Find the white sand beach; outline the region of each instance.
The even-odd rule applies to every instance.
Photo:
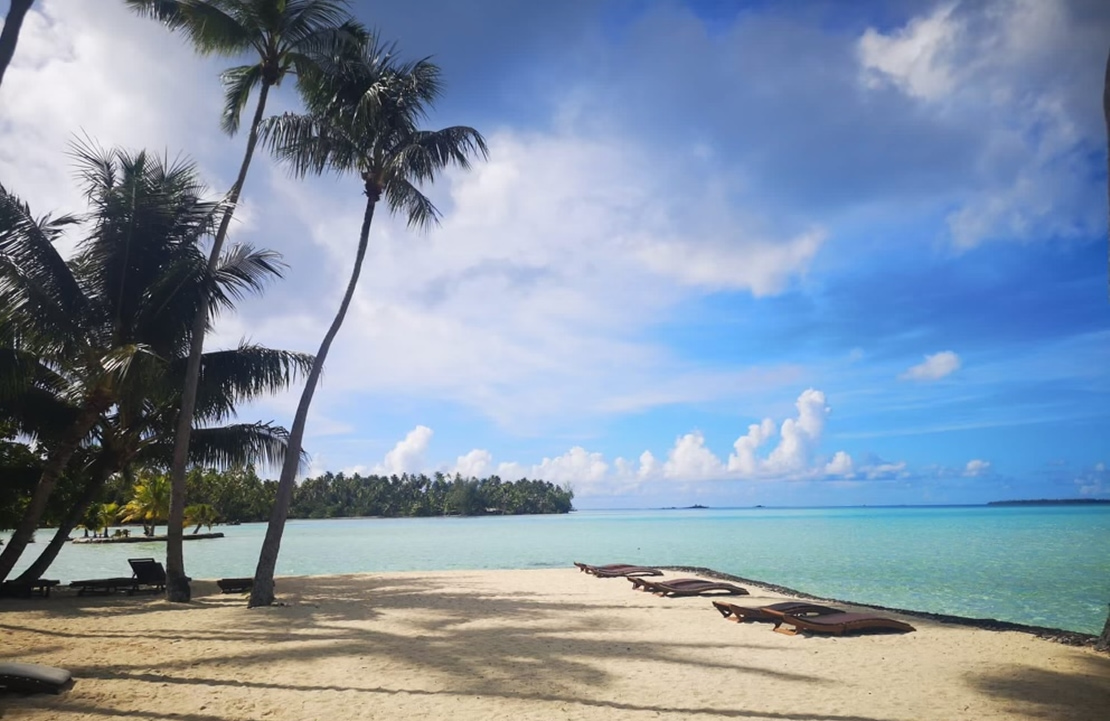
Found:
[[[77,598],[69,595],[0,604],[0,660],[39,663],[69,668],[78,680],[60,696],[0,697],[3,719],[182,719],[189,721],[446,718],[459,719],[825,719],[833,721],[914,721],[920,719],[1043,719],[1104,721],[1110,708],[1110,657],[1014,632],[987,631],[905,617],[918,631],[908,634],[830,638],[774,634],[768,624],[726,622],[705,598],[664,598],[633,591],[626,579],[598,579],[569,568],[551,570],[409,573],[279,579],[278,592],[286,606],[249,610],[242,595],[221,595],[213,582],[196,582],[194,603],[181,607],[150,596]],[[783,598],[751,586],[752,596],[733,600],[751,606]]]

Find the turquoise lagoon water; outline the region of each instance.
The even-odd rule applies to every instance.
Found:
[[[1110,507],[950,507],[613,511],[581,511],[562,516],[402,519],[346,519],[289,521],[278,565],[279,576],[384,571],[568,567],[573,560],[601,563],[622,561],[706,567],[823,596],[924,611],[981,617],[1095,633],[1101,629],[1110,599]],[[185,544],[188,573],[199,579],[252,575],[265,527],[263,523],[219,528],[226,538]],[[164,555],[163,543],[66,546],[47,576],[64,580],[125,574],[127,557]]]

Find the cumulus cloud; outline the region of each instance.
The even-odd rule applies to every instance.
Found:
[[[951,351],[943,351],[930,355],[926,355],[922,363],[913,366],[898,377],[905,380],[926,381],[935,381],[950,375],[961,367],[961,361],[958,355]]]
[[[426,426],[419,425],[411,431],[387,453],[382,464],[375,468],[375,472],[387,475],[406,473],[416,473],[423,472],[427,466],[424,457],[433,434],[432,429]]]
[[[678,438],[668,455],[668,459],[663,467],[663,474],[666,478],[682,480],[694,480],[717,479],[724,475],[725,467],[717,456],[706,447],[704,435],[699,431],[694,431]]]
[[[978,477],[987,474],[991,466],[990,462],[979,459],[972,459],[967,463],[963,473],[964,477]]]
[[[884,82],[890,82],[913,96],[933,100],[943,97],[951,90],[955,81],[949,58],[944,57],[955,42],[960,26],[951,18],[955,4],[939,5],[930,15],[913,18],[904,27],[895,29],[887,35],[869,27],[858,41],[858,50],[868,86],[877,87]]]

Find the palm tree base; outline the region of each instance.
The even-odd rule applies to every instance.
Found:
[[[190,579],[186,577],[174,577],[173,574],[167,574],[166,593],[166,599],[171,602],[182,603],[187,603],[191,601],[191,592]]]
[[[252,608],[266,606],[272,606],[275,602],[273,580],[261,580],[256,577],[254,583],[248,603],[248,608]]]
[[[1109,613],[1107,619],[1101,634],[1096,641],[1095,646],[1096,650],[1103,651],[1110,651],[1110,615]]]

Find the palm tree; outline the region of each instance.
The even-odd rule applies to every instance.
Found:
[[[166,474],[144,474],[143,478],[133,488],[133,497],[121,510],[119,519],[121,523],[132,523],[137,521],[143,524],[144,536],[154,536],[155,526],[165,521],[169,514],[170,480]]]
[[[201,54],[237,55],[252,50],[258,51],[258,63],[230,68],[222,74],[226,100],[220,126],[231,135],[238,130],[241,114],[254,88],[258,87],[258,97],[239,173],[226,198],[226,207],[210,252],[209,269],[215,268],[250,167],[270,88],[277,85],[292,71],[300,79],[309,70],[310,52],[321,44],[330,44],[350,31],[346,0],[125,0],[136,13],[163,21],[171,30],[184,32]],[[167,598],[172,601],[188,601],[191,595],[185,573],[182,540],[188,453],[207,315],[202,311],[195,316],[186,377],[175,435],[175,448],[171,474],[173,491],[167,533]]]
[[[35,0],[10,0],[9,8],[2,31],[0,31],[0,83],[8,66],[14,55],[20,31],[25,16]]]
[[[338,311],[323,339],[298,404],[290,434],[290,451],[282,468],[277,495],[256,570],[249,606],[273,604],[273,576],[293,489],[308,410],[331,345],[342,324],[357,284],[368,245],[369,231],[378,201],[384,198],[392,212],[404,213],[411,227],[427,228],[438,219],[438,210],[416,185],[433,181],[439,171],[452,164],[468,169],[472,155],[487,156],[486,143],[479,133],[470,127],[451,127],[436,131],[422,131],[417,126],[441,91],[439,68],[427,60],[404,64],[394,61],[391,47],[383,47],[370,36],[353,52],[349,45],[335,48],[331,56],[319,60],[312,75],[305,78],[307,114],[286,114],[269,120],[262,130],[269,144],[297,176],[333,170],[338,173],[355,172],[361,180],[366,204],[352,272]]]
[[[211,526],[218,522],[218,516],[215,509],[210,504],[194,504],[186,507],[186,526],[194,526],[194,535],[198,534],[202,527],[206,527],[211,531]]]
[[[1108,173],[1110,173],[1110,56],[1108,56],[1106,71],[1104,81],[1103,105],[1108,141]],[[1096,642],[1096,649],[1104,651],[1110,650],[1110,614],[1109,612],[1102,631]],[[1110,175],[1108,175],[1108,201],[1110,201]],[[1110,258],[1107,263],[1110,264]]]
[[[86,218],[88,230],[75,257],[64,261],[54,244],[76,217],[34,219],[27,205],[0,185],[0,339],[21,358],[34,357],[37,369],[12,385],[54,397],[69,418],[46,439],[50,448],[26,511],[0,556],[0,580],[5,579],[29,541],[68,462],[110,407],[131,407],[148,395],[147,385],[164,374],[165,359],[185,356],[193,320],[199,309],[228,308],[246,292],[259,290],[278,270],[273,253],[238,247],[225,254],[215,272],[209,273],[197,244],[214,229],[222,205],[202,199],[203,190],[190,163],[163,161],[143,153],[105,152],[88,145],[76,145],[73,150],[91,209]],[[42,377],[39,387],[25,379]]]
[[[103,530],[104,537],[108,537],[110,528],[117,521],[121,509],[116,502],[99,504],[96,508],[96,514],[97,530]]]

